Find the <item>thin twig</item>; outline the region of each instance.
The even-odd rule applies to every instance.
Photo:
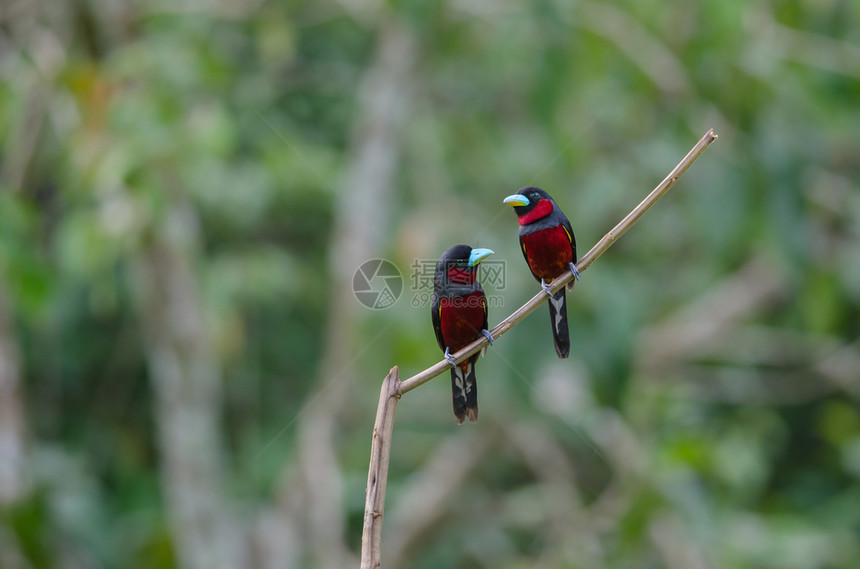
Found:
[[[381,566],[381,532],[391,444],[396,406],[399,398],[399,371],[395,365],[383,381],[373,433],[362,538],[361,569],[375,569]]]
[[[382,386],[373,434],[362,539],[361,569],[376,569],[381,566],[381,530],[395,410],[400,396],[439,375],[452,365],[443,360],[402,382],[399,381],[399,372],[396,366],[387,375]],[[693,148],[670,173],[649,195],[577,262],[577,268],[580,273],[584,271],[637,221],[678,179],[718,136],[710,129]],[[496,339],[532,312],[547,299],[547,295],[541,290],[531,299],[492,329],[491,333]],[[460,362],[483,348],[489,342],[483,337],[454,354],[453,360]],[[568,270],[552,283],[551,291],[558,290],[574,277]]]
[[[718,136],[710,129],[658,186],[635,208],[575,264],[581,274],[638,220],[661,197],[666,193],[689,167],[707,148]],[[498,338],[533,311],[549,297],[543,291],[539,291],[536,295],[491,330],[492,337]],[[436,377],[452,366],[444,359],[436,364],[416,374],[400,383],[399,393],[403,394]],[[487,339],[482,337],[453,355],[454,361],[459,363],[480,350],[488,343]],[[550,287],[553,292],[559,289],[573,278],[571,272],[567,271],[554,281]]]

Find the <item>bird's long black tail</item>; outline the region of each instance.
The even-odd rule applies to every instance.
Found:
[[[477,354],[460,364],[451,368],[453,410],[458,424],[463,424],[467,417],[471,423],[476,422],[478,417],[477,388],[475,372],[475,363],[478,358]]]
[[[566,305],[565,287],[562,287],[550,298],[548,302],[552,325],[554,344],[558,357],[563,359],[569,357],[570,345]]]

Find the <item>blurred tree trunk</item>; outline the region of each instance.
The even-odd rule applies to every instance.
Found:
[[[161,456],[161,477],[177,555],[181,567],[188,569],[233,569],[247,566],[243,532],[234,518],[224,495],[224,464],[220,417],[222,398],[219,364],[210,346],[204,315],[191,263],[196,252],[196,217],[190,206],[181,202],[172,206],[165,217],[164,225],[136,261],[134,278],[141,321],[146,333],[148,367],[155,394],[155,419]]]
[[[319,397],[299,425],[300,481],[296,484],[291,473],[283,487],[286,493],[301,496],[301,500],[286,499],[301,510],[294,517],[307,517],[306,535],[311,557],[323,567],[341,567],[358,562],[350,554],[344,534],[346,524],[341,475],[336,446],[337,422],[349,401],[349,392],[353,382],[351,364],[354,358],[361,310],[352,292],[352,277],[356,267],[366,260],[380,256],[384,247],[385,227],[393,192],[393,180],[400,154],[401,132],[409,100],[408,90],[415,54],[411,30],[395,19],[390,19],[380,29],[376,55],[362,81],[356,120],[351,137],[350,159],[341,185],[336,207],[333,236],[329,248],[331,255],[331,299],[326,338],[318,387]]]
[[[28,481],[25,451],[25,424],[19,367],[18,349],[13,330],[11,313],[5,293],[0,285],[0,506],[16,502],[25,496],[28,490]]]
[[[60,70],[65,57],[64,44],[65,26],[51,26],[64,19],[65,11],[62,6],[46,11],[47,2],[4,2],[0,11],[0,21],[9,24],[0,35],[0,62],[5,63],[5,56],[10,56],[10,62],[26,53],[26,59],[32,66],[33,72],[21,74],[27,78],[14,85],[26,94],[20,113],[13,113],[6,125],[8,132],[0,136],[2,155],[0,159],[0,185],[7,186],[11,192],[29,191],[29,180],[48,109],[52,84]],[[30,483],[25,450],[25,430],[26,420],[19,366],[19,355],[13,323],[13,312],[4,284],[0,278],[0,506],[18,501],[28,493]]]
[[[23,500],[30,491],[30,482],[25,440],[25,410],[21,383],[18,348],[14,332],[11,311],[2,283],[0,283],[0,512],[7,506]],[[12,528],[7,528],[0,516],[0,566],[12,569],[19,567],[27,567],[19,541]]]

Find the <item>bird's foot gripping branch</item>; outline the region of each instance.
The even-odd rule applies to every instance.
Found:
[[[452,354],[447,350],[443,360],[403,381],[399,381],[399,371],[395,365],[383,381],[373,433],[362,538],[361,569],[376,569],[381,566],[381,535],[387,477],[396,405],[401,396],[451,368],[469,359],[490,343],[492,339],[484,334]],[[556,297],[556,293],[579,276],[622,235],[655,203],[668,191],[690,166],[718,137],[710,129],[668,175],[649,193],[647,197],[613,228],[579,260],[549,284],[523,305],[489,331],[491,337],[495,340],[512,328],[537,308],[543,302]],[[516,209],[532,202],[531,191],[540,190],[536,188],[524,188],[504,201]],[[522,216],[518,215],[522,227]]]

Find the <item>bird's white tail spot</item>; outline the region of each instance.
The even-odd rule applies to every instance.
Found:
[[[458,366],[454,368],[454,383],[459,391],[459,397],[465,400],[467,391],[466,383],[462,368]]]
[[[562,321],[562,311],[564,308],[565,299],[565,295],[562,294],[557,297],[553,296],[549,299],[553,306],[555,310],[555,327],[557,331]]]

